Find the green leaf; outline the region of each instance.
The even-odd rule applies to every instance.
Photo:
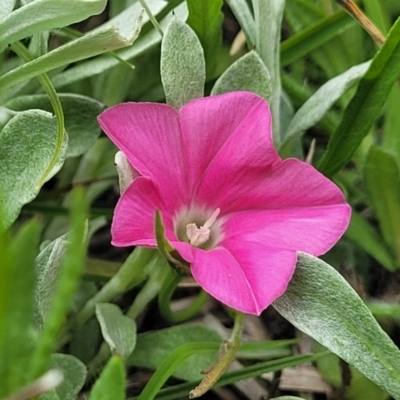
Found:
[[[299,109],[291,121],[284,135],[284,142],[294,137],[299,137],[309,128],[318,123],[332,106],[343,94],[345,92],[359,81],[368,69],[370,63],[368,62],[350,68],[345,72],[328,81],[315,92]]]
[[[263,97],[264,97],[267,101],[271,94],[271,80],[270,75],[265,65],[258,54],[254,51],[250,51],[236,61],[219,77],[214,86],[211,93],[213,95],[220,94],[232,91],[243,90],[255,93]]]
[[[124,15],[124,18],[112,20],[81,37],[56,48],[56,49],[14,69],[0,77],[0,93],[11,87],[19,83],[37,76],[46,72],[72,63],[80,60],[85,59],[117,49],[131,45],[139,35],[141,25],[142,13],[132,12],[128,15]]]
[[[119,307],[110,303],[102,303],[96,305],[96,315],[100,325],[103,337],[109,346],[113,354],[117,354],[124,359],[130,355],[135,347],[136,341],[136,325],[133,320],[123,315],[123,314]]]
[[[295,326],[352,365],[372,381],[392,395],[396,400],[400,399],[400,351],[378,324],[363,302],[340,274],[326,263],[310,255],[300,253],[294,276],[290,282],[287,291],[277,300],[273,304],[277,311]]]
[[[369,195],[370,202],[377,216],[382,233],[385,240],[395,255],[397,268],[400,268],[400,250],[399,246],[400,238],[400,178],[399,169],[394,156],[374,145],[370,147],[365,163],[365,172],[364,170],[366,188]]]
[[[396,269],[393,258],[390,253],[390,252],[382,238],[366,220],[359,214],[353,210],[350,224],[345,234],[345,236],[377,260],[383,266],[390,271],[394,271]]]
[[[312,24],[308,24],[306,28],[293,35],[281,43],[281,65],[285,66],[293,62],[310,53],[340,34],[350,27],[355,25],[355,21],[345,12],[341,10],[320,19]]]
[[[65,126],[69,139],[66,157],[75,157],[85,153],[93,146],[101,131],[97,122],[97,117],[104,108],[103,104],[89,97],[76,94],[59,94],[60,99],[64,114],[65,122]],[[25,95],[13,99],[4,105],[6,107],[16,111],[22,111],[34,108],[41,109],[49,112],[53,111],[50,101],[46,95]]]
[[[223,0],[188,0],[187,4],[189,12],[187,23],[193,30],[199,39],[204,51],[204,55],[206,64],[206,75],[210,77],[213,75],[218,60],[217,56],[220,51],[222,43],[222,30],[223,14],[221,10],[223,4]]]
[[[123,363],[121,359],[117,356],[113,356],[109,361],[102,373],[94,385],[90,395],[89,400],[125,400],[125,371]]]
[[[35,307],[36,309],[35,324],[37,328],[41,329],[46,318],[48,312],[51,305],[51,301],[64,257],[66,252],[67,240],[65,236],[63,236],[48,244],[39,254],[36,259],[36,272]]]
[[[184,344],[189,344],[195,342],[208,342],[212,344],[217,344],[217,349],[213,348],[208,352],[191,356],[189,359],[180,364],[172,375],[178,378],[188,380],[195,380],[202,379],[203,376],[200,371],[212,365],[216,360],[218,348],[222,341],[221,337],[213,330],[203,325],[196,324],[194,325],[182,325],[138,335],[136,348],[127,360],[127,365],[132,366],[143,367],[155,370],[174,349]]]
[[[0,39],[0,52],[5,49],[7,45],[36,33],[69,25],[83,20],[92,15],[101,13],[105,8],[107,0],[37,0],[28,3],[8,15],[4,20],[0,22],[0,32],[2,32]]]
[[[367,134],[379,115],[393,85],[400,75],[400,17],[393,26],[384,44],[375,56],[367,72],[361,80],[357,91],[347,107],[344,113],[343,119],[331,138],[326,151],[318,166],[321,172],[328,176],[332,176],[344,166],[350,159],[362,140]]]
[[[189,101],[203,97],[205,80],[205,63],[203,50],[199,40],[196,35],[190,27],[176,18],[173,18],[165,31],[161,46],[161,77],[166,97],[167,103],[178,109]]]
[[[36,337],[32,329],[33,301],[35,281],[35,274],[34,261],[38,245],[40,229],[39,224],[35,221],[23,227],[16,237],[11,239],[4,233],[0,235],[0,366],[0,398],[5,397],[28,383],[29,379],[27,372],[30,368],[32,354],[35,344]]]
[[[68,354],[53,354],[51,357],[51,368],[55,368],[62,371],[64,378],[60,385],[56,387],[56,392],[61,400],[74,400],[84,385],[87,373],[86,366],[78,359]]]
[[[56,150],[57,138],[57,131],[56,120],[50,113],[39,110],[29,110],[18,114],[9,121],[3,129],[0,135],[0,206],[4,211],[2,224],[5,229],[12,224],[19,214],[22,206],[35,198],[40,190],[38,183],[48,166]],[[64,161],[67,145],[67,135],[65,139],[62,154],[55,167],[47,177],[48,180],[60,169]]]

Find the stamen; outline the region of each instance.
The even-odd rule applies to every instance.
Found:
[[[197,247],[203,244],[208,241],[211,232],[210,229],[215,222],[220,212],[220,208],[217,208],[210,217],[204,224],[204,225],[198,228],[195,223],[191,223],[186,226],[186,234],[189,240],[190,244]]]

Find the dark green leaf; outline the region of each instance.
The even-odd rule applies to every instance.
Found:
[[[353,210],[350,224],[346,232],[345,236],[356,244],[373,257],[386,268],[390,271],[394,271],[396,269],[393,258],[388,248],[383,239],[365,219],[359,214]]]
[[[377,216],[384,239],[389,246],[395,256],[397,269],[400,267],[400,249],[399,245],[400,241],[400,179],[399,168],[394,157],[389,153],[373,145],[370,149],[367,156],[365,164],[365,182],[371,204]]]
[[[32,323],[35,280],[35,273],[34,262],[38,246],[39,234],[39,226],[37,222],[31,222],[22,229],[17,236],[12,239],[4,234],[0,234],[0,366],[0,398],[5,397],[25,385],[29,382],[29,372],[36,336],[33,331]]]
[[[333,38],[355,24],[354,20],[344,11],[342,10],[321,19],[295,34],[282,42],[281,49],[281,63],[283,67],[301,58],[326,43]]]
[[[223,4],[223,0],[188,0],[187,4],[189,12],[189,16],[187,22],[189,26],[193,29],[199,39],[204,51],[206,66],[206,72],[207,76],[212,77],[217,63],[218,57],[222,42],[222,29],[223,15],[221,9]]]
[[[392,28],[383,46],[378,52],[373,59],[370,67],[360,82],[358,89],[356,93],[345,110],[343,118],[340,124],[329,141],[328,147],[321,161],[318,166],[321,172],[328,176],[332,176],[344,166],[351,158],[354,152],[373,125],[380,113],[394,83],[400,75],[400,17]]]

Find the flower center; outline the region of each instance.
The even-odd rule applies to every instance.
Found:
[[[220,208],[217,208],[203,225],[199,229],[195,223],[190,223],[186,225],[186,234],[190,244],[196,247],[200,246],[209,240],[211,231],[210,229],[215,222],[220,212]]]

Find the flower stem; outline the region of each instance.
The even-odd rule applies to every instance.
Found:
[[[50,79],[47,74],[39,74],[37,78],[48,96],[52,106],[57,122],[57,140],[55,152],[50,162],[45,171],[36,184],[36,188],[40,188],[48,178],[49,175],[56,164],[61,154],[65,135],[64,116],[62,106],[60,100]],[[10,45],[13,52],[14,52],[26,62],[32,61],[34,58],[26,47],[21,42],[16,42]]]
[[[228,368],[232,362],[241,344],[241,339],[244,323],[244,314],[236,311],[233,330],[229,341],[221,345],[222,355],[215,365],[213,365],[205,377],[198,386],[189,393],[189,398],[191,399],[200,397],[210,389],[218,380]]]
[[[165,283],[159,293],[158,300],[158,307],[160,312],[163,317],[171,323],[180,323],[189,319],[196,315],[203,306],[208,299],[208,295],[205,291],[201,291],[194,301],[186,308],[177,312],[173,312],[171,309],[171,298],[176,288],[180,281],[181,277],[173,268],[171,271]]]

